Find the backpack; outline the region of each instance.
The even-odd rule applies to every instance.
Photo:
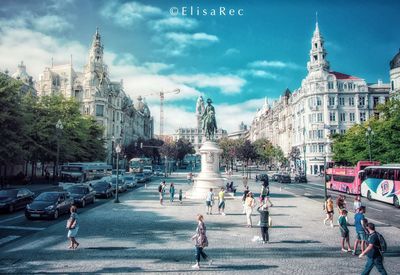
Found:
[[[158,192],[162,192],[162,188],[161,183],[158,188]]]
[[[387,244],[384,238],[380,233],[376,232],[375,233],[377,234],[378,240],[380,244],[380,248],[378,248],[381,254],[383,255],[383,253],[387,252]]]

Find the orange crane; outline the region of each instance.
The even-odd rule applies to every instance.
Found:
[[[175,90],[164,92],[165,91],[155,92],[151,92],[143,95],[143,96],[147,96],[156,95],[160,97],[160,126],[159,131],[160,139],[163,135],[164,127],[164,95],[167,94],[176,94],[180,93],[180,89],[173,89]]]

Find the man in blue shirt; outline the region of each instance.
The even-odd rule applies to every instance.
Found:
[[[365,206],[360,206],[362,207],[358,208],[357,212],[354,217],[354,222],[356,233],[356,239],[354,243],[354,246],[353,255],[357,255],[357,248],[361,241],[361,253],[365,252],[364,251],[366,239],[366,233],[364,227],[363,221],[366,217],[364,215],[366,210]]]
[[[366,255],[367,255],[367,262],[365,266],[364,270],[361,275],[368,275],[373,268],[375,266],[380,274],[384,275],[388,275],[383,265],[383,256],[380,250],[381,250],[381,245],[377,234],[375,231],[375,226],[372,222],[367,224],[367,229],[369,233],[368,244],[367,248],[359,255],[360,258]]]

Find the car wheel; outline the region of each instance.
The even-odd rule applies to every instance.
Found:
[[[334,189],[332,188],[332,186],[333,188],[332,183],[329,187],[330,190]]]
[[[32,217],[28,215],[25,215],[26,219],[31,220],[32,220]]]
[[[58,219],[59,215],[59,211],[57,210],[55,210],[53,217],[54,220]]]
[[[93,195],[92,204],[94,204],[96,200],[96,199]]]
[[[372,200],[371,192],[369,190],[367,193],[367,198],[368,200]]]
[[[399,200],[397,196],[394,196],[394,197],[393,201],[394,199],[393,203],[396,208],[400,208],[400,205]]]
[[[8,209],[9,213],[13,213],[15,210],[15,209],[14,205],[10,205]]]
[[[84,199],[81,204],[81,205],[83,209],[86,205],[86,200]]]

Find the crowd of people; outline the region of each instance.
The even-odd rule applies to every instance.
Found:
[[[375,265],[379,273],[383,274],[387,274],[383,264],[383,258],[386,247],[386,243],[382,235],[375,231],[375,225],[367,220],[365,216],[366,211],[366,207],[362,205],[360,196],[355,197],[353,205],[355,234],[356,238],[352,248],[350,241],[350,231],[348,227],[349,223],[348,216],[349,211],[348,208],[345,195],[339,195],[336,201],[336,205],[339,216],[338,217],[338,225],[341,238],[341,252],[351,252],[352,255],[362,257],[367,256],[367,262],[362,275],[368,275]],[[334,205],[332,196],[329,195],[326,200],[324,206],[326,217],[323,221],[325,225],[329,221],[331,227],[334,227],[333,219],[334,213]],[[358,254],[358,248],[360,248],[360,254]]]

